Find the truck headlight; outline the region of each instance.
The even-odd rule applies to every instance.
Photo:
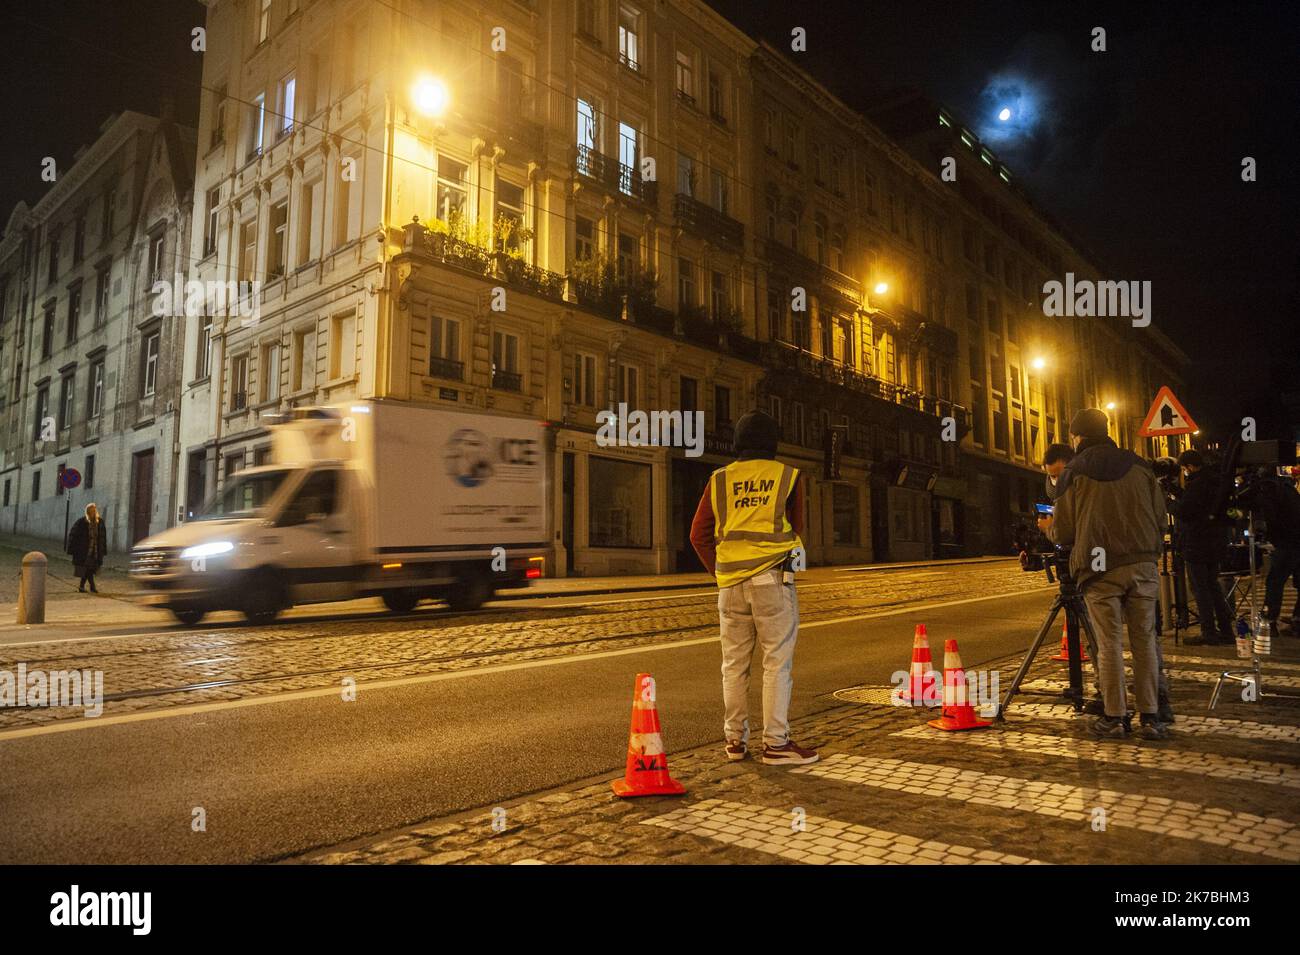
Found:
[[[180,555],[181,560],[192,560],[218,556],[234,550],[234,544],[229,541],[215,541],[186,548]]]

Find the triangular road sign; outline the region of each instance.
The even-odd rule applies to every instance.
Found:
[[[1162,386],[1158,392],[1144,423],[1139,431],[1139,435],[1146,437],[1183,435],[1196,432],[1198,427],[1168,386]]]

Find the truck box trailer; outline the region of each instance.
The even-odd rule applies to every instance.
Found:
[[[169,609],[184,623],[195,624],[209,611],[239,610],[252,622],[266,622],[293,605],[379,596],[393,612],[407,612],[425,598],[444,599],[456,610],[476,609],[499,588],[516,586],[543,575],[549,537],[547,517],[548,455],[545,424],[533,419],[455,411],[407,403],[367,400],[295,410],[271,419],[272,463],[233,474],[197,517],[137,544],[132,553],[132,572],[143,602]]]

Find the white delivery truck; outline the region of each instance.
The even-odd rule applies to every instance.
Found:
[[[410,612],[422,598],[442,598],[458,611],[477,608],[497,590],[543,576],[547,547],[547,433],[544,423],[533,419],[461,412],[397,402],[364,400],[324,407],[295,409],[272,420],[272,463],[228,475],[221,490],[196,517],[135,545],[131,567],[143,602],[169,609],[185,624],[197,624],[210,610],[239,610],[252,622],[266,622],[290,606],[378,595],[393,612]]]

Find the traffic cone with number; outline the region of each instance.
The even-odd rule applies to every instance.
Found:
[[[968,697],[968,687],[956,640],[950,639],[945,642],[944,681],[944,701],[941,718],[927,722],[932,727],[949,731],[988,728],[992,723],[978,719]]]
[[[637,674],[635,682],[630,734],[624,779],[612,781],[612,790],[620,797],[683,794],[686,787],[670,777],[656,705],[656,684],[651,674]]]
[[[902,705],[925,706],[925,690],[932,685],[936,677],[933,669],[926,625],[918,624],[915,628],[913,652],[909,678],[898,693],[898,700]]]
[[[1060,650],[1058,654],[1051,658],[1053,661],[1069,661],[1068,634],[1068,621],[1063,620]],[[1080,656],[1081,662],[1088,662],[1089,658],[1081,639],[1080,646]]]

